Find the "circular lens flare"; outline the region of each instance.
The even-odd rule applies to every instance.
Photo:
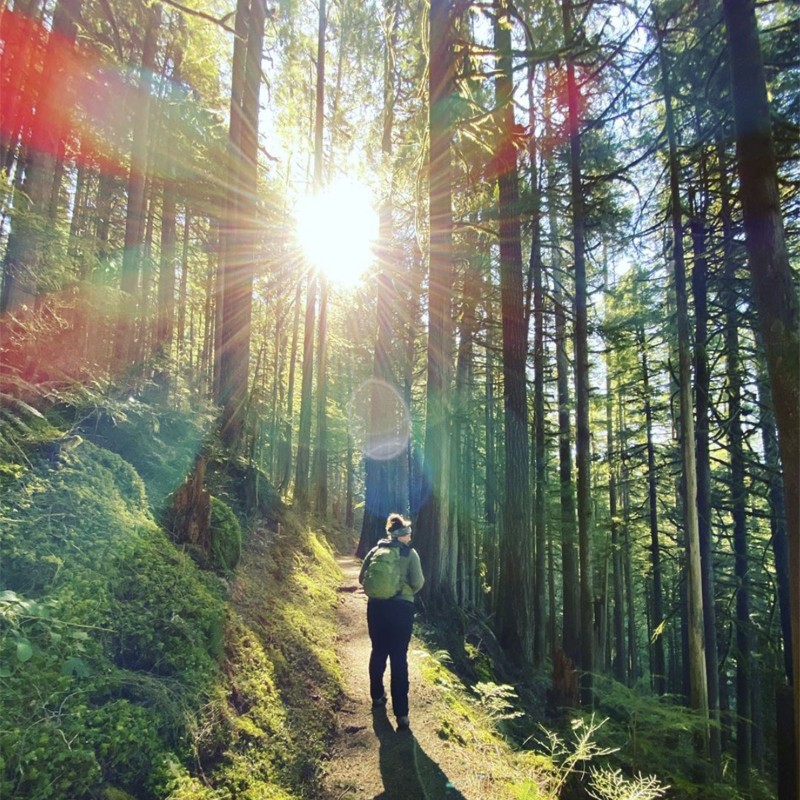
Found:
[[[350,403],[350,419],[351,433],[356,441],[361,443],[361,447],[364,457],[375,460],[389,460],[401,454],[407,446],[411,431],[411,418],[410,413],[398,390],[386,382],[375,379],[369,379],[360,385],[353,393]]]

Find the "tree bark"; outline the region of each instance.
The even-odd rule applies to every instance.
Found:
[[[327,512],[328,494],[327,409],[328,314],[329,282],[322,274],[319,278],[320,286],[320,296],[317,343],[317,428],[316,445],[314,454],[315,508],[317,513],[324,516]],[[324,130],[325,80],[327,15],[326,0],[319,0],[315,105],[314,188],[317,193],[322,192],[324,156]]]
[[[678,344],[681,462],[684,477],[683,508],[687,557],[686,571],[688,656],[690,705],[707,721],[708,715],[708,699],[702,595],[702,576],[699,543],[695,439],[692,395],[690,345],[679,177],[680,173],[670,90],[662,36],[659,32],[659,46],[669,148],[669,181],[673,247],[672,258],[675,286]],[[698,741],[698,747],[704,752],[708,751],[708,727],[704,726]]]
[[[309,282],[307,290],[304,331],[300,404],[300,412],[294,488],[294,502],[302,509],[307,509],[309,502],[309,473],[311,450],[311,433],[314,333],[314,322],[316,311],[317,282],[313,275],[309,275]]]
[[[516,147],[514,143],[513,72],[511,49],[510,19],[498,1],[496,11],[494,36],[498,59],[495,92],[499,120],[500,141],[496,158],[498,164],[500,277],[502,314],[505,444],[505,494],[503,506],[503,529],[500,541],[500,571],[496,612],[496,621],[500,643],[512,658],[530,660],[532,656],[530,611],[533,586],[533,556],[531,544],[531,528],[526,380],[527,333],[524,309],[523,276],[519,213],[519,194]]]
[[[723,299],[726,320],[725,337],[727,364],[727,390],[728,412],[727,429],[730,454],[730,487],[732,510],[736,584],[736,682],[737,724],[736,740],[737,786],[746,795],[750,790],[750,773],[752,765],[751,733],[752,715],[751,692],[751,626],[749,605],[750,583],[747,540],[745,472],[745,462],[742,435],[742,409],[738,327],[740,323],[735,288],[736,273],[735,262],[731,261],[726,264],[725,287]]]
[[[612,670],[615,678],[623,684],[628,684],[627,663],[624,621],[624,600],[622,558],[622,544],[620,534],[618,492],[618,455],[619,445],[615,436],[615,418],[612,392],[613,388],[613,367],[610,347],[607,347],[605,360],[606,378],[606,432],[610,528],[613,593],[612,658]],[[609,288],[607,259],[604,255],[604,286],[607,295]]]
[[[589,408],[589,379],[586,266],[585,259],[585,213],[581,180],[581,146],[578,110],[579,99],[573,57],[567,57],[567,84],[570,151],[570,171],[573,251],[575,275],[574,324],[575,358],[577,499],[578,544],[580,571],[580,604],[581,636],[580,640],[581,702],[590,707],[593,703],[593,676],[595,669],[596,634],[594,617],[593,558],[593,518],[591,498],[591,446]],[[565,42],[568,48],[573,46],[572,5],[569,0],[564,0],[562,7]]]
[[[541,193],[538,164],[539,155],[535,136],[534,101],[533,85],[535,74],[532,66],[529,72],[528,86],[530,139],[529,144],[531,195],[532,202],[531,223],[531,250],[529,268],[532,279],[532,309],[534,324],[533,363],[534,378],[533,421],[534,515],[533,513],[535,550],[533,626],[533,664],[540,668],[544,661],[546,645],[553,646],[552,638],[548,643],[545,634],[545,616],[547,605],[545,601],[546,550],[547,544],[546,513],[546,462],[544,380],[545,359],[544,336],[544,290],[541,231]],[[554,613],[552,604],[549,610]],[[530,328],[526,322],[526,331]]]
[[[566,655],[575,663],[579,662],[581,630],[575,504],[573,477],[572,442],[570,413],[571,403],[569,388],[569,360],[567,350],[566,314],[564,309],[563,272],[559,275],[560,257],[557,248],[553,254],[555,271],[554,284],[554,313],[557,373],[560,510],[563,612],[562,629],[562,646]],[[557,241],[558,226],[554,201],[551,196],[550,205],[550,233],[552,241]]]
[[[263,0],[251,0],[249,7],[244,0],[237,4],[235,28],[238,33],[234,48],[234,72],[232,76],[231,111],[229,136],[231,157],[231,185],[228,197],[224,230],[222,285],[222,313],[221,318],[218,403],[222,406],[220,429],[223,442],[234,450],[243,446],[244,421],[249,381],[253,273],[255,265],[257,238],[258,131],[261,66],[266,8]]]
[[[60,108],[64,101],[64,92],[69,90],[69,58],[65,48],[74,46],[83,0],[59,0],[53,12],[52,32],[48,36],[40,74],[33,64],[21,67],[25,77],[30,75],[32,83],[26,90],[34,95],[35,114],[31,123],[31,140],[21,189],[15,192],[13,224],[7,246],[0,297],[0,314],[24,305],[32,305],[46,260],[47,234],[53,230],[55,222],[51,201],[53,192],[58,192],[57,165],[63,157],[64,140],[67,133],[65,117]],[[13,65],[8,74],[15,74],[20,65]],[[12,66],[3,58],[3,68]],[[38,92],[33,88],[38,80]],[[16,91],[10,86],[7,91]]]
[[[317,515],[326,516],[328,508],[328,476],[327,413],[328,391],[327,381],[328,359],[328,316],[329,282],[323,277],[321,280],[320,307],[318,320],[317,359],[317,429],[314,465],[315,484],[314,489],[314,504]]]
[[[394,495],[390,487],[391,474],[390,461],[400,460],[406,452],[404,448],[391,458],[379,457],[376,449],[381,431],[385,435],[380,387],[387,385],[399,392],[390,363],[390,350],[393,330],[391,310],[398,300],[390,270],[393,263],[393,179],[390,177],[389,185],[383,188],[386,194],[379,213],[380,270],[377,282],[376,314],[377,318],[373,362],[368,443],[364,459],[365,473],[365,502],[360,541],[356,553],[361,559],[383,534],[386,518],[393,511],[404,512],[406,503],[398,508],[394,507]],[[397,0],[386,0],[385,9],[389,34],[385,42],[384,61],[382,156],[385,173],[393,176],[393,152],[394,114],[396,89],[395,60],[395,49],[397,37]]]
[[[653,632],[651,638],[652,661],[650,670],[653,687],[657,694],[662,695],[666,692],[666,667],[664,641],[665,635],[664,624],[662,575],[658,517],[657,482],[653,433],[653,417],[650,390],[650,377],[644,328],[641,324],[637,329],[637,341],[641,353],[642,375],[642,388],[644,401],[647,465],[648,505],[652,575],[652,608],[651,625]]]
[[[707,223],[705,206],[699,209],[693,197],[690,224],[693,251],[692,290],[695,314],[695,338],[694,342],[697,482],[698,527],[703,587],[704,632],[706,645],[706,667],[711,725],[709,731],[710,758],[715,777],[720,778],[722,772],[719,715],[718,658],[716,643],[716,621],[711,514],[711,478],[709,448],[709,392],[710,380],[707,351],[708,335],[708,302]],[[702,180],[706,179],[704,153],[701,157]]]
[[[158,3],[147,9],[138,91],[134,96],[134,124],[128,185],[124,249],[120,287],[126,298],[121,302],[114,346],[114,366],[117,373],[127,369],[136,350],[134,335],[138,307],[137,294],[142,263],[146,217],[146,187],[152,83],[152,77],[156,72],[156,59],[162,10]]]
[[[423,593],[437,604],[446,604],[449,599],[441,591],[445,582],[448,493],[447,489],[449,441],[448,396],[448,365],[450,346],[448,335],[449,302],[453,264],[452,174],[450,145],[451,133],[450,104],[453,87],[451,0],[431,0],[429,43],[429,114],[430,134],[429,157],[429,215],[430,245],[426,409],[423,477],[417,526],[422,534],[416,547],[429,574]]]
[[[749,267],[764,343],[775,409],[786,494],[787,527],[793,642],[800,642],[800,305],[793,282],[784,233],[766,82],[753,0],[723,0],[723,11],[727,30],[736,134],[737,164]],[[795,792],[800,795],[800,696],[800,649],[795,643],[793,657],[794,690]]]

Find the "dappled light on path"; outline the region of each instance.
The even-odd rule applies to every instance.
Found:
[[[494,795],[479,783],[479,765],[469,761],[469,753],[459,751],[439,736],[439,720],[435,709],[436,693],[422,678],[420,668],[423,654],[412,646],[409,652],[410,702],[411,730],[397,730],[390,706],[373,712],[370,701],[367,669],[370,647],[366,623],[366,598],[357,582],[360,563],[352,557],[339,557],[338,562],[344,573],[344,581],[340,589],[339,625],[340,633],[337,649],[345,679],[345,695],[339,713],[338,729],[330,760],[326,766],[326,800],[472,800],[487,800]]]

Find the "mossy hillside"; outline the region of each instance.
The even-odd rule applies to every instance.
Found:
[[[61,419],[71,430],[102,448],[118,454],[133,466],[147,488],[147,494],[152,508],[159,513],[170,494],[182,483],[208,439],[214,420],[213,409],[175,400],[169,404],[164,403],[162,397],[150,402],[146,393],[116,401],[107,397],[99,398],[93,395],[73,398],[69,405],[60,408]]]
[[[193,797],[225,797],[285,800],[307,796],[316,784],[322,755],[326,752],[334,722],[334,708],[341,691],[341,677],[334,652],[336,591],[342,577],[327,542],[288,514],[279,532],[264,530],[253,532],[248,541],[231,590],[232,603],[225,635],[226,690],[209,707],[199,726],[198,750],[205,779],[214,792],[193,794],[199,783],[186,773],[174,780],[171,800]]]
[[[170,757],[180,761],[191,757],[191,722],[212,692],[221,652],[224,604],[218,579],[203,573],[170,543],[151,515],[143,482],[122,457],[74,437],[68,447],[35,445],[12,479],[0,485],[0,563],[2,675],[0,697],[5,723],[0,740],[0,795],[26,798],[88,797],[109,784],[140,798],[159,797],[163,765]]]

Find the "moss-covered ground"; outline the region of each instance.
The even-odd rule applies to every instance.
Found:
[[[203,569],[158,524],[159,511],[191,465],[204,435],[204,415],[167,412],[168,425],[155,410],[136,404],[86,414],[64,406],[46,418],[23,406],[5,407],[0,435],[0,797],[36,800],[195,798],[296,798],[312,796],[329,736],[340,684],[332,641],[338,571],[327,541],[290,516],[246,518],[244,552],[236,571]],[[216,515],[231,526],[229,507],[215,498]],[[145,483],[134,464],[149,476]]]

